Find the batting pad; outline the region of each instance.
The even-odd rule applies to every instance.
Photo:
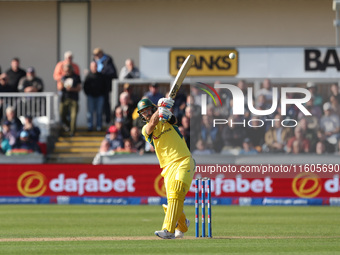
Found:
[[[183,213],[184,200],[189,188],[187,185],[180,181],[175,180],[175,181],[171,183],[168,192],[167,190],[168,200],[168,207],[166,211],[165,219],[164,220],[162,229],[167,229],[169,232],[174,233],[175,231],[176,225],[180,218]]]
[[[188,228],[186,224],[186,216],[184,212],[184,210],[183,210],[181,215],[176,225],[176,228],[175,229],[180,231],[184,233],[188,231]],[[165,214],[166,214],[167,210],[167,205],[163,204],[162,206]]]

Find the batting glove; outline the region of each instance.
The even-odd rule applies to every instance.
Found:
[[[170,98],[162,98],[158,100],[158,107],[164,107],[169,109],[172,108],[173,104],[174,106],[174,100]]]
[[[164,107],[159,107],[159,114],[160,120],[164,122],[165,121],[171,120],[170,119],[172,115],[172,112],[168,109]]]

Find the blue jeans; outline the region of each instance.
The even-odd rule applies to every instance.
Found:
[[[96,128],[98,131],[101,130],[102,126],[102,116],[104,100],[104,96],[95,97],[89,96],[87,96],[87,119],[88,129],[93,129],[93,116],[95,112],[96,114]]]

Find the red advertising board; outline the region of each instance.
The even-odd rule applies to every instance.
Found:
[[[0,165],[0,196],[21,196],[25,197],[58,196],[129,197],[134,197],[165,196],[165,191],[162,177],[160,175],[161,170],[158,165],[84,165],[68,164],[42,165]],[[292,178],[272,178],[268,175],[261,178],[247,178],[240,175],[235,177],[219,176],[212,178],[212,195],[216,197],[300,197],[306,198],[323,197],[340,197],[339,175],[335,175],[329,178],[319,178],[317,174],[313,173],[301,173]],[[194,188],[192,184],[188,196],[194,196]]]

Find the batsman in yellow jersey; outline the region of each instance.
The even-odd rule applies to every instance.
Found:
[[[173,99],[167,98],[161,98],[158,102],[158,107],[152,103],[149,99],[143,99],[138,102],[137,106],[139,115],[146,123],[142,129],[142,133],[146,141],[153,145],[161,167],[163,169],[161,174],[163,177],[166,190],[168,205],[163,205],[165,216],[161,231],[155,231],[155,235],[161,238],[166,239],[182,238],[188,230],[190,222],[186,217],[183,210],[184,200],[192,181],[195,170],[195,164],[193,159],[184,139],[176,126],[177,120],[170,110],[174,103]]]

